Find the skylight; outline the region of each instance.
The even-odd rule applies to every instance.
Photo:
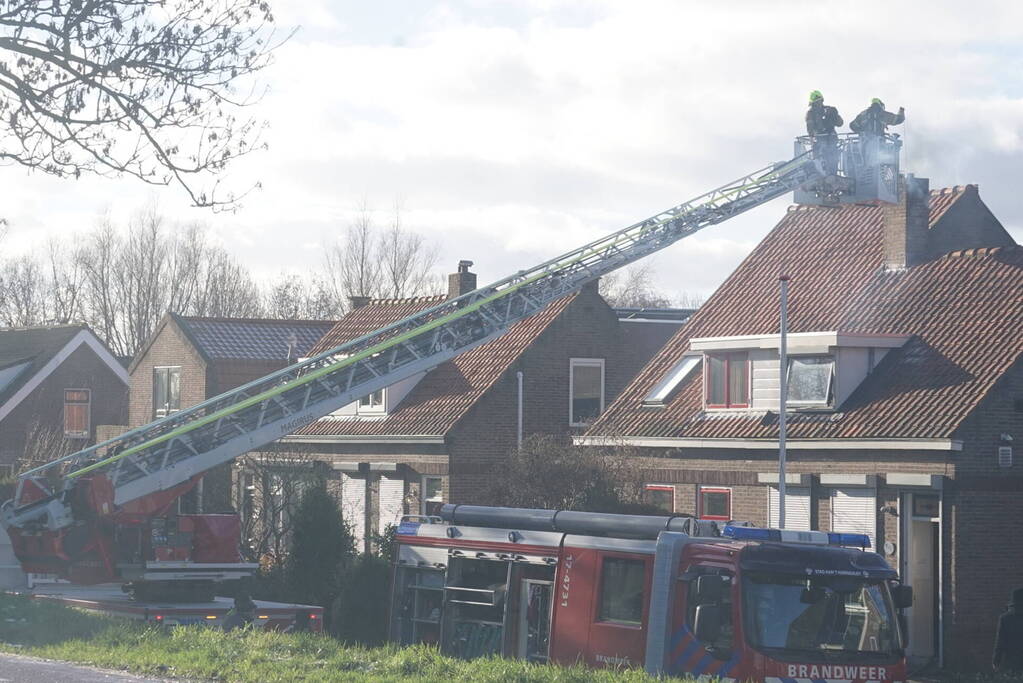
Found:
[[[689,355],[683,357],[647,395],[643,401],[643,406],[663,406],[668,398],[681,382],[685,379],[695,370],[702,360],[702,355]]]

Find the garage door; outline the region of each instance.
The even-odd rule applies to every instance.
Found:
[[[831,499],[832,520],[831,531],[864,534],[870,538],[872,547],[875,547],[876,515],[876,502],[875,489],[862,487],[833,488]]]
[[[389,525],[397,525],[404,511],[404,480],[381,477],[379,488],[380,494],[378,528],[377,533],[383,535]]]
[[[786,487],[786,499],[785,503],[786,529],[795,530],[810,530],[810,487]],[[769,496],[769,527],[774,528],[779,528],[779,491],[777,486],[771,486]]]

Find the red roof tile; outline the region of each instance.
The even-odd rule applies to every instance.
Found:
[[[778,333],[778,276],[784,272],[791,277],[789,306],[791,332],[841,331],[851,333],[913,335],[903,348],[892,351],[834,414],[796,414],[790,419],[788,433],[793,438],[949,438],[991,387],[1023,354],[1023,247],[1016,246],[956,252],[900,272],[881,269],[881,208],[873,206],[794,207],[591,428],[590,434],[610,433],[650,437],[725,438],[777,438],[776,415],[705,412],[702,406],[702,376],[694,372],[661,409],[641,406],[643,398],[689,348],[690,338]],[[956,201],[977,188],[969,185],[931,193],[932,228]]]
[[[356,418],[342,417],[322,419],[298,431],[295,435],[445,435],[574,299],[576,295],[570,295],[552,303],[538,313],[516,324],[505,334],[429,371],[395,409],[385,417]],[[443,296],[396,300],[377,300],[346,315],[312,352],[321,352],[444,301]]]

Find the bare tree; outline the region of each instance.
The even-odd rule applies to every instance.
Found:
[[[49,305],[48,318],[59,324],[65,324],[80,320],[82,313],[82,301],[84,282],[84,272],[81,264],[72,251],[68,249],[58,240],[51,238],[47,244],[47,250]]]
[[[45,274],[36,259],[29,254],[6,261],[0,268],[0,323],[11,326],[24,326],[40,324],[46,320],[46,287]]]
[[[300,319],[308,317],[308,302],[310,297],[306,285],[298,275],[294,274],[283,273],[270,283],[264,298],[264,309],[266,317],[281,319]]]
[[[600,292],[604,299],[613,307],[632,308],[663,308],[672,306],[671,299],[656,289],[653,283],[654,271],[652,265],[648,263],[636,263],[623,269],[611,273],[601,278],[600,287]]]
[[[320,484],[323,476],[315,461],[306,454],[289,451],[285,446],[275,442],[259,451],[246,454],[235,461],[235,476],[237,483],[236,507],[242,516],[242,552],[251,561],[259,561],[265,566],[280,566],[287,555],[294,526],[294,517],[303,493],[307,488]]]
[[[180,184],[196,206],[216,206],[236,202],[234,194],[221,195],[216,177],[230,161],[259,147],[262,124],[251,118],[238,118],[238,110],[258,100],[252,77],[269,63],[271,50],[276,46],[271,9],[265,0],[72,0],[64,3],[0,0],[0,158],[60,177],[76,178],[86,172],[106,176],[129,175],[151,184]]]
[[[373,217],[364,198],[355,217],[346,232],[343,245],[336,245],[327,255],[327,267],[331,272],[335,272],[340,291],[346,296],[375,296],[379,290],[379,265],[376,259],[377,242]]]
[[[430,289],[432,274],[438,260],[438,252],[435,245],[428,245],[421,235],[402,228],[402,209],[400,203],[396,200],[391,224],[381,237],[378,246],[378,256],[381,278],[382,296],[394,298],[402,298],[421,294]]]
[[[522,447],[511,452],[492,478],[488,499],[494,505],[517,507],[609,512],[655,512],[644,503],[644,473],[638,462],[638,450],[612,442],[606,447],[577,447],[566,441],[550,435],[534,435],[523,442]]]

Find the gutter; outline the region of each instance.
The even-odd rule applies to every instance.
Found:
[[[336,443],[359,444],[445,444],[445,437],[441,435],[383,435],[376,437],[369,435],[345,435],[288,435],[279,440],[285,443],[308,443],[315,444]]]
[[[777,439],[731,439],[660,437],[611,437],[582,435],[573,437],[573,444],[581,446],[606,446],[623,445],[660,448],[735,449],[768,450],[777,451],[779,446]],[[912,450],[961,451],[963,446],[962,441],[955,439],[929,439],[868,438],[864,439],[786,439],[786,449],[809,450]]]

